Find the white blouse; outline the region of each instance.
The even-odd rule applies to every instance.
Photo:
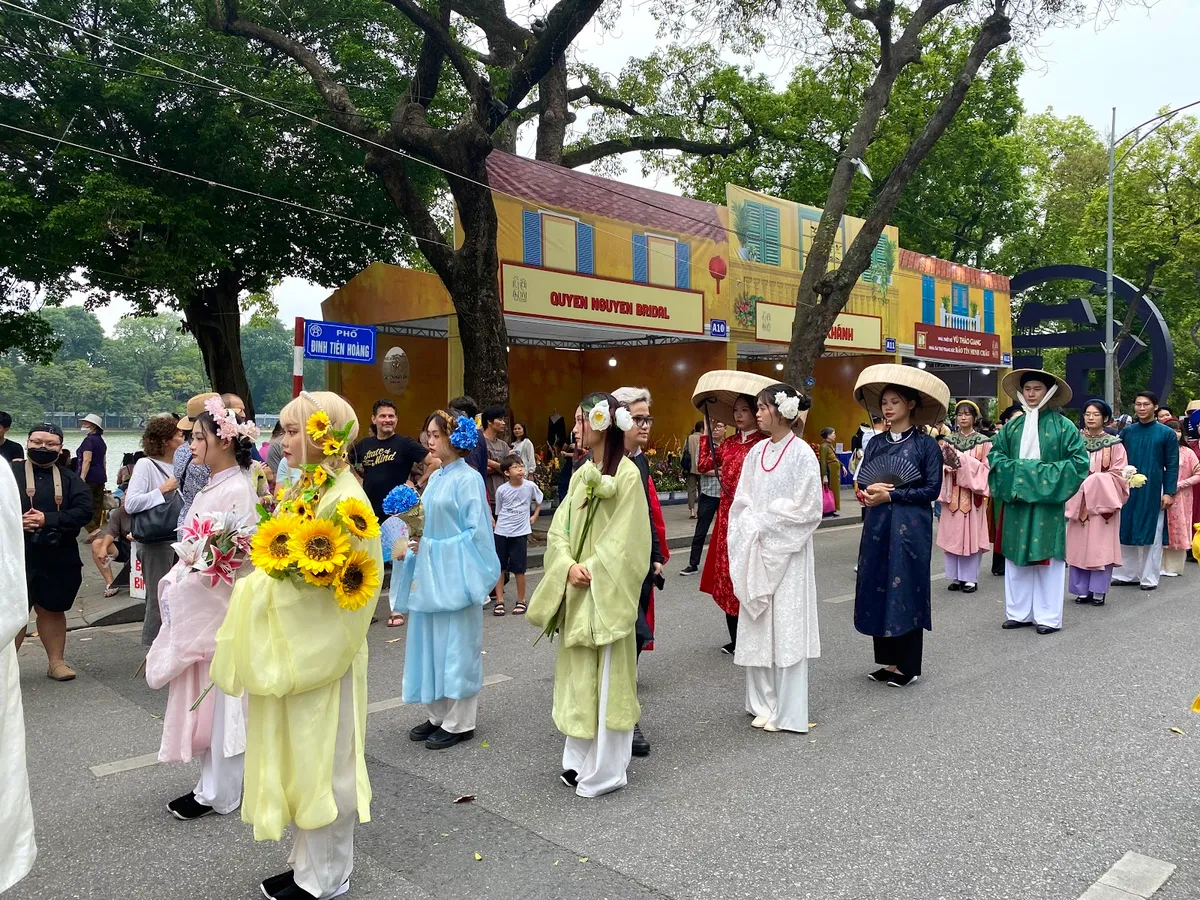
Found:
[[[167,501],[160,489],[161,485],[173,475],[171,464],[145,457],[138,460],[134,468],[124,496],[124,504],[128,513],[133,514],[142,512],[166,503]]]

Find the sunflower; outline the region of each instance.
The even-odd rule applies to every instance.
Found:
[[[320,587],[328,587],[334,584],[334,580],[339,571],[334,567],[329,567],[325,569],[316,571],[311,571],[302,570],[302,576],[307,583]]]
[[[370,507],[355,497],[349,497],[337,505],[337,512],[350,532],[357,537],[365,539],[379,537],[380,529],[378,520]]]
[[[302,491],[310,488],[313,486],[313,480],[309,473],[306,471],[301,473],[299,484]]]
[[[328,472],[323,466],[318,466],[311,472],[311,481],[314,486],[319,487],[323,486],[326,482],[328,478]]]
[[[287,494],[288,488],[286,485],[280,485],[276,492],[276,497],[277,501],[282,502]]]
[[[299,518],[306,521],[311,520],[314,515],[314,509],[312,505],[301,497],[299,497],[287,505],[288,511]]]
[[[357,551],[349,555],[344,566],[338,571],[334,581],[335,595],[340,606],[344,609],[353,611],[361,608],[374,596],[380,585],[379,569],[375,559],[365,552]]]
[[[324,439],[331,427],[331,423],[327,414],[321,410],[312,414],[308,419],[306,425],[307,432],[314,441],[320,441]]]
[[[293,533],[300,523],[294,516],[285,515],[267,520],[257,530],[251,543],[251,560],[254,566],[269,573],[284,570],[294,561],[289,543]]]
[[[342,566],[349,552],[349,540],[345,532],[330,520],[318,518],[302,522],[291,536],[289,547],[296,563],[302,572],[325,574],[328,569]]]
[[[335,438],[327,438],[322,445],[322,449],[325,456],[330,457],[340,456],[344,446],[344,442]]]

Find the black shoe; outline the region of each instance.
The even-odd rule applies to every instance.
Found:
[[[1040,635],[1047,635],[1057,632],[1061,629],[1050,626],[1040,624],[1036,626],[1036,632]]]
[[[1010,619],[1004,622],[1001,627],[1004,629],[1015,629],[1019,628],[1030,627],[1034,625],[1033,621],[1025,622]]]
[[[577,778],[578,778],[576,770],[566,769],[560,775],[560,780],[567,786],[573,788],[577,786]]]
[[[438,727],[425,742],[425,748],[435,750],[446,749],[454,746],[459,743],[473,739],[475,733],[473,729],[459,733],[449,733]]]
[[[887,682],[887,686],[902,688],[907,686],[919,678],[919,676],[907,675],[900,673],[890,673],[890,677]]]
[[[425,741],[432,735],[439,730],[439,726],[427,721],[426,721],[410,729],[409,735],[410,740],[415,742],[420,741]]]
[[[632,756],[643,757],[648,756],[650,752],[650,744],[641,731],[640,724],[636,724],[634,730],[632,741]]]
[[[1097,595],[1089,595],[1089,598],[1092,605],[1097,606],[1102,606],[1105,604],[1106,596],[1105,594],[1099,594]]]
[[[1139,584],[1139,582],[1133,581],[1118,580],[1114,578],[1110,581],[1112,586],[1128,587],[1135,586]]]
[[[964,583],[961,589],[963,593],[971,594],[977,591],[977,583]]]
[[[956,580],[947,585],[947,591],[958,591],[962,589],[962,582]]]
[[[278,892],[290,886],[295,886],[294,874],[294,870],[289,870],[281,874],[264,879],[261,883],[260,888],[264,896],[268,900],[272,900]]]
[[[682,576],[690,576],[698,573],[699,570],[697,566],[691,565],[690,564],[678,573]]]
[[[1153,591],[1157,589],[1157,585],[1141,585],[1140,588],[1143,591]]]
[[[195,800],[194,793],[189,793],[172,801],[168,805],[168,809],[177,819],[186,821],[201,818],[214,812],[212,807],[201,804]]]
[[[320,899],[301,888],[293,882],[272,895],[272,900],[318,900]],[[349,891],[350,881],[348,877],[339,888],[326,896],[326,900],[342,896]]]
[[[1089,593],[1085,595],[1078,595],[1074,597],[1074,602],[1078,604],[1086,604],[1092,601],[1093,594]]]
[[[732,655],[735,653],[736,645],[735,641],[731,641],[721,647],[721,651],[723,654]]]
[[[898,674],[886,668],[881,668],[868,674],[868,678],[873,681],[881,683],[886,683],[893,676]]]

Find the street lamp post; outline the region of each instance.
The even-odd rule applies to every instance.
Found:
[[[1112,108],[1112,124],[1108,157],[1107,200],[1106,281],[1106,300],[1105,357],[1105,399],[1111,409],[1116,409],[1115,384],[1116,356],[1113,298],[1114,266],[1113,260],[1114,248],[1113,228],[1114,178],[1116,168],[1128,155],[1135,148],[1182,111],[1200,105],[1200,99],[1158,115],[1134,127],[1118,138],[1116,134],[1116,107]],[[1116,145],[1132,135],[1138,136],[1118,161],[1115,157]],[[1144,134],[1140,134],[1141,128],[1152,124],[1152,128]]]

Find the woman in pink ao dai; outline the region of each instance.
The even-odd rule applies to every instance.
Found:
[[[1103,400],[1088,401],[1083,413],[1083,437],[1089,456],[1089,473],[1078,492],[1065,504],[1066,528],[1066,561],[1068,565],[1068,588],[1077,603],[1104,604],[1111,582],[1113,568],[1123,563],[1120,545],[1120,510],[1129,498],[1130,487],[1124,473],[1128,458],[1120,438],[1105,432],[1104,427],[1111,419],[1111,410]]]
[[[961,400],[956,406],[955,415],[958,431],[945,436],[942,443],[943,455],[947,462],[944,466],[940,499],[942,510],[938,523],[936,543],[945,553],[945,573],[949,591],[976,592],[982,555],[990,548],[987,509],[990,441],[974,429],[980,413],[976,403]]]

